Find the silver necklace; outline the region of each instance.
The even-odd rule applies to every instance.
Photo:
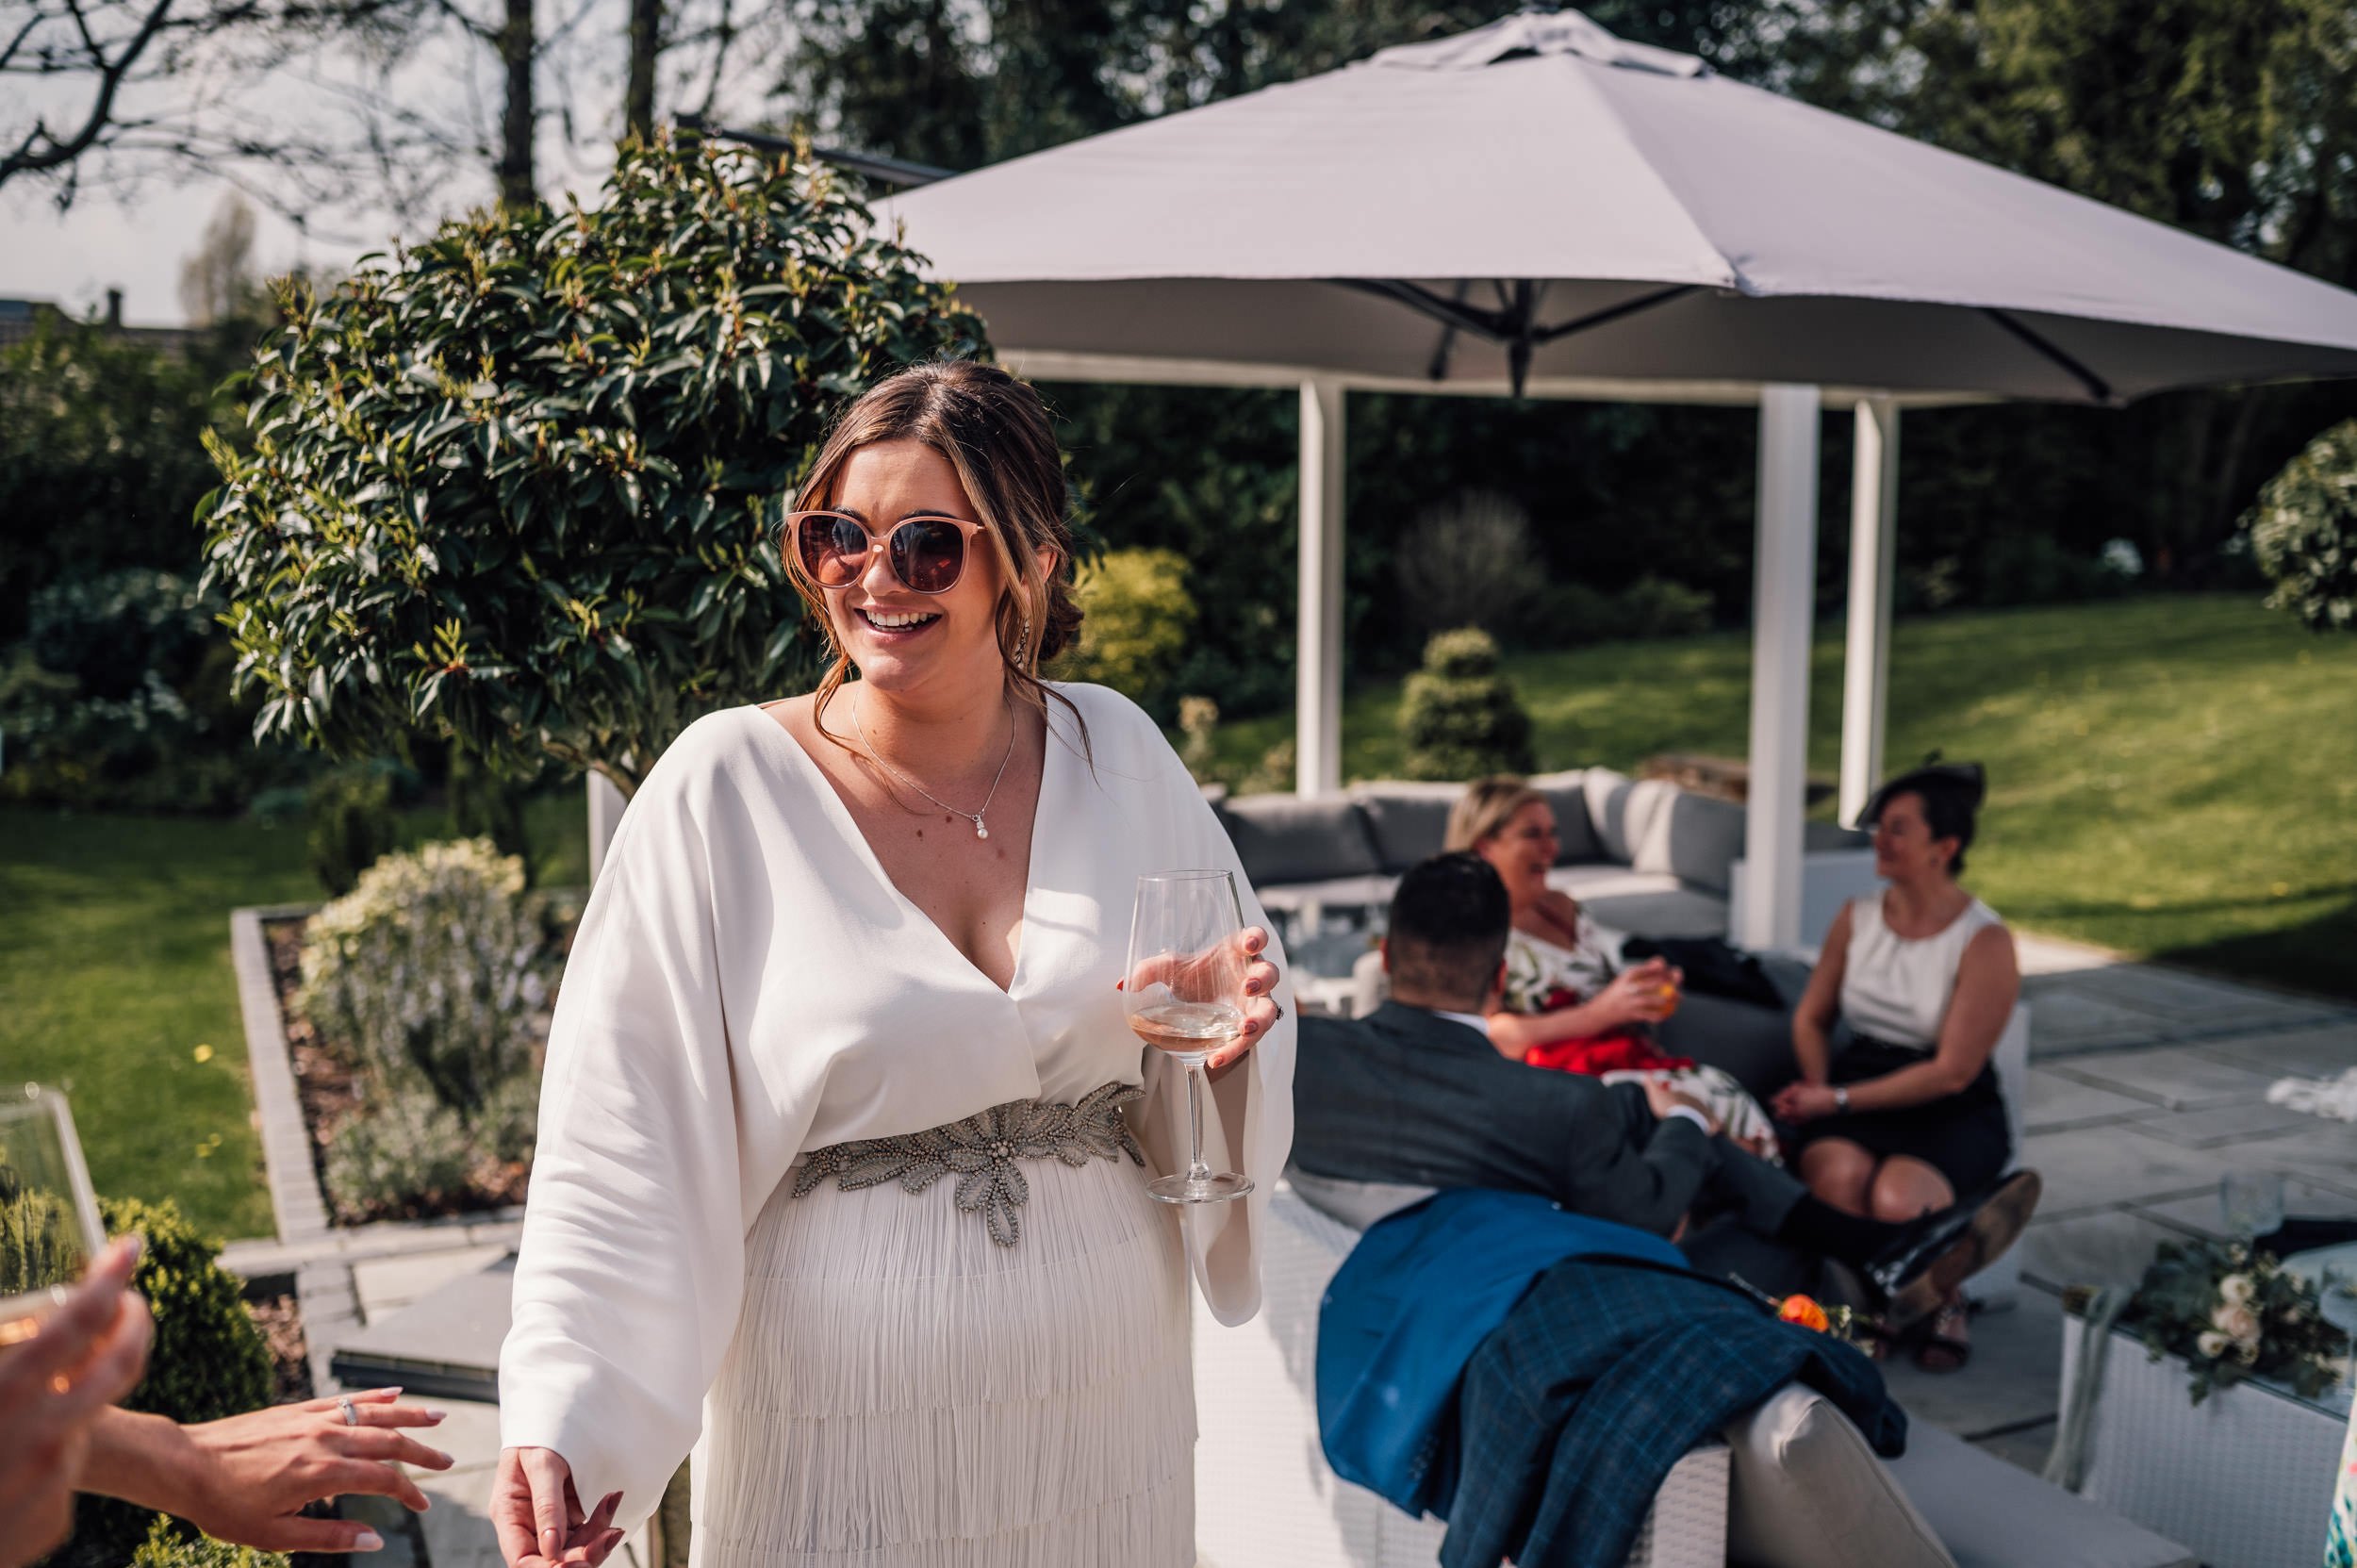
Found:
[[[893,777],[952,815],[964,817],[974,824],[977,838],[986,840],[989,836],[984,817],[1010,760],[1019,726],[1014,723],[1010,710],[1010,735],[1006,751],[981,808],[972,813],[967,813],[944,801],[883,759],[865,730],[861,718],[862,702],[858,694],[854,694],[854,726],[869,755]]]

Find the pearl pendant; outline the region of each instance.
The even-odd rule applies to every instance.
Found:
[[[977,838],[986,840],[989,836],[987,829],[983,824],[981,818],[978,816],[975,820]]]

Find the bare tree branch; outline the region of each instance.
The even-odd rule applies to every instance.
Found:
[[[109,128],[115,98],[125,77],[159,31],[176,0],[156,0],[133,36],[119,46],[112,56],[93,36],[79,0],[66,0],[67,8],[88,53],[89,68],[97,79],[91,105],[79,127],[60,138],[38,114],[15,149],[0,157],[0,188],[16,176],[66,168],[97,143]],[[41,20],[38,12],[26,25],[27,32]]]

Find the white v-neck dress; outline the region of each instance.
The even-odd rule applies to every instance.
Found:
[[[1129,701],[1100,686],[1065,685],[1088,726],[1094,767],[1053,704],[1015,971],[1002,993],[890,882],[832,786],[793,735],[756,707],[699,720],[661,759],[626,810],[571,952],[551,1034],[536,1163],[501,1369],[503,1444],[557,1450],[589,1502],[618,1487],[623,1525],[644,1517],[694,1445],[693,1557],[703,1568],[1193,1568],[1193,1417],[1187,1273],[1223,1322],[1243,1322],[1260,1301],[1253,1232],[1291,1145],[1292,995],[1280,987],[1286,1020],[1205,1099],[1207,1157],[1252,1175],[1259,1191],[1245,1201],[1175,1212],[1146,1197],[1145,1181],[1184,1164],[1184,1077],[1126,1029],[1116,989],[1140,872],[1213,866],[1236,870],[1248,921],[1261,919],[1226,834],[1155,725]],[[1143,1084],[1148,1095],[1130,1114],[1146,1158],[1021,1159],[1020,1236],[1011,1246],[956,1200],[954,1177],[921,1190],[794,1180],[814,1150],[937,1129],[1010,1102],[1078,1103],[1106,1084]]]

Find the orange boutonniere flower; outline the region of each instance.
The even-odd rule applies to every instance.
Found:
[[[1778,1319],[1821,1333],[1830,1331],[1831,1321],[1825,1309],[1809,1296],[1797,1294],[1787,1297],[1777,1306]]]

